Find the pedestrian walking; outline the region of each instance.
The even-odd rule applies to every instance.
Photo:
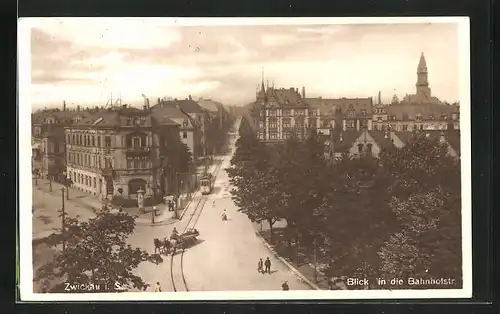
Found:
[[[261,257],[258,262],[258,269],[257,269],[259,273],[263,273],[264,272],[263,268],[264,264],[263,266],[263,261]]]
[[[156,282],[155,289],[154,287],[154,292],[161,292],[161,287],[159,282]]]
[[[265,266],[265,273],[269,273],[270,275],[271,271],[270,269],[271,267],[271,262],[269,258],[270,257],[267,257],[264,264]]]

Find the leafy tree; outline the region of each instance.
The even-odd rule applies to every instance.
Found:
[[[105,208],[88,221],[81,222],[75,218],[65,217],[65,231],[53,234],[46,239],[46,243],[50,246],[58,246],[64,244],[64,251],[56,255],[53,260],[42,266],[35,278],[41,280],[62,279],[66,282],[99,285],[102,292],[119,291],[125,291],[132,288],[145,289],[149,284],[145,283],[141,278],[133,274],[132,270],[142,262],[149,261],[157,264],[163,261],[159,255],[151,255],[144,251],[126,244],[127,237],[133,232],[135,225],[135,217],[123,212],[113,213]],[[58,284],[51,290],[55,292],[64,292],[64,284]]]
[[[359,276],[363,274],[363,278],[372,278],[376,276],[380,259],[377,254],[380,248],[393,232],[399,230],[399,225],[394,214],[387,205],[388,198],[385,193],[386,185],[380,171],[377,160],[367,156],[353,159],[345,158],[337,163],[329,175],[330,183],[329,187],[330,191],[320,209],[323,219],[318,225],[322,238],[322,257],[329,266],[328,275],[336,276],[340,274],[348,276]]]
[[[457,285],[461,285],[461,210],[460,167],[459,161],[447,156],[447,147],[434,139],[421,134],[415,134],[401,150],[384,155],[381,160],[385,172],[389,175],[392,181],[389,190],[394,197],[388,202],[401,224],[401,230],[393,234],[379,253],[382,259],[381,271],[396,276],[428,277],[432,276],[456,278]]]

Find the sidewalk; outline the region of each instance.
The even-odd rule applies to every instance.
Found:
[[[174,214],[166,209],[166,204],[157,204],[159,215],[155,217],[155,224],[152,223],[150,208],[146,213],[140,213],[138,207],[124,208],[123,211],[139,217],[135,220],[137,225],[150,225],[152,226],[169,224],[177,221],[172,216]],[[69,200],[65,199],[68,205],[72,203],[79,207],[83,207],[95,214],[98,211],[102,210],[103,201],[94,196],[70,187],[69,190]],[[38,190],[53,196],[57,196],[61,197],[61,189],[62,185],[52,181],[52,192],[50,192],[50,188],[49,181],[45,179],[38,179],[38,185],[34,187]]]
[[[291,271],[295,273],[305,282],[314,289],[319,290],[329,290],[330,288],[328,284],[328,278],[318,270],[316,272],[317,278],[315,278],[315,272],[313,263],[306,262],[302,264],[297,264],[296,259],[281,255],[276,249],[276,246],[269,243],[263,233],[270,230],[266,227],[264,227],[261,232],[261,225],[257,223],[252,223],[254,227],[256,235],[262,240],[264,244],[273,254],[277,258],[285,264]],[[345,287],[338,287],[344,291]]]

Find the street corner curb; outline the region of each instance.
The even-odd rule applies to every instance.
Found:
[[[312,282],[308,279],[298,270],[292,265],[277,253],[267,241],[257,232],[255,233],[260,240],[261,240],[268,250],[272,252],[274,256],[278,259],[289,268],[291,272],[292,272],[313,289],[317,290],[321,290],[321,288]]]
[[[155,223],[151,223],[151,221],[149,220],[139,220],[141,221],[136,220],[136,225],[143,226],[149,226],[153,227],[160,226],[164,226],[172,224],[181,221],[177,219],[166,219],[162,221],[156,221]]]

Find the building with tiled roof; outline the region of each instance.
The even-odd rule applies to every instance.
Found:
[[[89,112],[77,110],[68,110],[64,101],[62,110],[58,109],[46,110],[32,114],[31,129],[32,127],[32,168],[37,170],[39,174],[50,179],[59,181],[64,176],[65,168],[65,156],[64,127],[77,123],[91,114]]]
[[[365,98],[345,98],[327,99],[321,97],[317,98],[305,98],[305,100],[313,109],[317,120],[315,126],[318,130],[322,130],[326,131],[329,127],[336,127],[337,123],[344,131],[354,130],[359,131],[372,129],[372,121],[373,101],[371,97]]]
[[[441,143],[446,144],[448,148],[448,154],[453,157],[459,158],[461,154],[460,147],[460,130],[443,130],[445,131],[438,130],[426,130],[417,132],[423,133],[427,136],[433,138],[437,140]],[[400,139],[403,144],[406,144],[411,137],[416,133],[414,132],[410,132],[394,132],[395,135]]]
[[[305,138],[307,129],[310,123],[315,124],[316,122],[315,111],[310,111],[311,107],[304,101],[303,96],[305,92],[303,87],[302,96],[295,87],[287,89],[283,88],[265,87],[263,80],[260,89],[257,91],[256,98],[251,114],[255,126],[257,126],[259,139],[266,142],[273,142],[287,140],[293,131],[299,139]]]
[[[147,196],[159,193],[166,193],[169,187],[173,185],[171,181],[172,175],[164,172],[161,166],[165,158],[169,158],[163,148],[169,145],[168,139],[179,136],[179,125],[169,117],[147,107],[140,109],[124,105],[123,106],[99,111],[65,128],[66,166],[67,175],[72,181],[74,187],[91,194],[105,198],[120,194],[124,196],[137,197],[137,191],[143,190]],[[165,109],[169,113],[175,110]]]
[[[181,133],[181,138],[190,148],[192,153],[195,158],[205,156],[206,152],[206,139],[208,118],[209,118],[207,111],[202,108],[197,102],[192,99],[191,94],[189,97],[183,100],[173,99],[175,100],[160,100],[157,104],[152,107],[154,111],[160,108],[175,108],[178,112],[171,111],[172,119],[180,124],[182,130]],[[180,113],[187,115],[189,120],[186,124],[185,117],[182,117]],[[189,126],[189,130],[185,129]]]
[[[455,105],[449,105],[442,102],[436,97],[432,96],[428,80],[428,71],[424,55],[422,52],[417,69],[416,94],[406,95],[400,102],[396,99],[389,105],[384,106],[383,109],[387,114],[386,116],[380,115],[374,116],[373,121],[373,129],[380,130],[391,129],[395,131],[434,130],[459,129],[459,107]]]

